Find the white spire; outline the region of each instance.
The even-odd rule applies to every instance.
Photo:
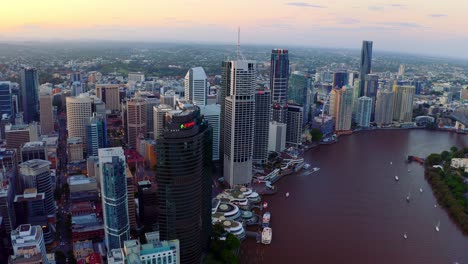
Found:
[[[240,47],[240,27],[238,27],[238,33],[237,48],[237,59],[240,60],[245,61],[245,58],[242,53]]]

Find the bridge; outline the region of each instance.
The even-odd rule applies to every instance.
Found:
[[[468,127],[468,108],[462,107],[464,108],[460,108],[456,109],[452,114],[451,112],[451,117],[457,121],[462,124],[466,127]]]

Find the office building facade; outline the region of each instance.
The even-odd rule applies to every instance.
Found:
[[[128,145],[133,148],[137,148],[137,139],[141,136],[145,137],[147,132],[147,120],[146,101],[142,98],[131,98],[127,103],[127,127]]]
[[[268,160],[268,149],[269,129],[269,125],[271,113],[271,90],[267,89],[257,89],[255,92],[255,118],[254,139],[253,162],[259,164],[265,164]]]
[[[213,153],[212,160],[217,162],[220,158],[220,135],[221,117],[220,119],[221,110],[220,105],[212,104],[214,105],[210,105],[202,106],[200,108],[201,113],[204,117],[204,118],[212,128],[212,141],[213,139],[212,148],[212,155]]]
[[[25,123],[30,123],[34,121],[39,121],[39,84],[38,73],[35,68],[22,68],[20,72],[21,82],[21,92],[23,117]]]
[[[82,93],[79,97],[66,97],[66,107],[67,123],[68,137],[79,137],[86,146],[87,140],[86,126],[90,117],[92,116],[92,101],[89,97]]]
[[[41,226],[36,226],[25,224],[17,227],[11,234],[11,238],[14,255],[10,257],[10,261],[16,261],[19,259],[24,259],[25,263],[36,263],[49,264],[42,230]]]
[[[406,86],[394,85],[393,90],[395,98],[394,99],[394,114],[393,116],[394,120],[401,122],[412,122],[413,107],[413,103],[415,92],[415,86]]]
[[[47,214],[49,218],[55,218],[55,205],[52,186],[51,179],[50,162],[48,161],[37,159],[33,159],[19,164],[19,171],[22,182],[23,190],[30,188],[36,189],[38,193],[45,193],[45,205]]]
[[[119,146],[114,148],[103,148],[98,150],[102,203],[104,220],[105,242],[108,250],[120,248],[123,246],[123,241],[130,239],[130,228],[127,199],[126,161],[123,149]]]
[[[170,111],[166,117],[167,121],[163,132],[157,141],[157,184],[158,188],[159,224],[161,239],[166,240],[180,239],[180,263],[200,263],[203,248],[207,246],[209,240],[211,225],[211,177],[212,149],[211,128],[201,116],[197,106],[190,110],[178,110]]]
[[[153,125],[154,123],[153,131],[154,139],[157,140],[160,135],[161,135],[164,128],[165,122],[165,117],[166,113],[174,109],[169,105],[161,104],[158,106],[154,106],[153,109],[153,120],[154,118]]]
[[[386,125],[391,124],[393,119],[394,105],[394,94],[392,91],[379,89],[379,90],[377,94],[375,112],[375,120],[373,121],[379,125]]]
[[[372,62],[372,52],[373,42],[371,41],[363,41],[362,46],[360,60],[360,74],[359,79],[360,77],[359,91],[360,89],[359,97],[367,95],[365,93],[365,85],[366,75],[370,73],[371,72]]]
[[[7,113],[8,117],[13,115],[13,107],[12,94],[11,83],[9,82],[4,82],[0,81],[0,117]]]
[[[225,99],[225,112],[223,128],[224,132],[224,177],[227,183],[232,186],[249,183],[251,182],[252,174],[253,149],[254,141],[255,101],[255,62],[239,60],[237,61],[231,61],[231,80],[229,95]]]
[[[358,104],[358,108],[356,118],[356,122],[358,126],[363,127],[369,127],[370,125],[371,116],[372,108],[373,103],[372,98],[364,96],[359,98],[357,104]]]
[[[329,114],[334,118],[335,122],[335,131],[345,131],[351,129],[352,120],[353,102],[353,89],[351,88],[345,87],[341,89],[333,89],[330,95],[330,103]]]
[[[299,105],[289,104],[286,112],[287,116],[286,121],[287,119],[286,126],[286,143],[295,145],[299,145],[302,143],[303,113],[303,107]]]
[[[120,109],[120,85],[116,84],[97,84],[96,87],[96,94],[98,98],[102,100],[105,104],[106,109],[113,111],[119,111]]]
[[[48,135],[54,132],[54,115],[53,111],[52,100],[53,98],[51,94],[46,92],[41,92],[39,97],[40,103],[40,120],[41,134],[44,135]]]
[[[104,117],[94,116],[89,118],[88,124],[86,125],[87,141],[87,156],[98,156],[98,148],[105,148],[107,145],[107,131],[106,126],[107,128],[106,122]]]
[[[184,83],[185,87],[185,99],[190,102],[194,104],[199,106],[203,106],[207,104],[207,99],[208,83],[206,73],[202,67],[190,68],[185,77]]]

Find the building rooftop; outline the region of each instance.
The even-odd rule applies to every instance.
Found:
[[[67,178],[67,183],[70,185],[79,185],[84,184],[95,183],[97,182],[95,178],[90,178],[84,175],[72,175]]]
[[[82,139],[79,137],[69,137],[67,140],[67,144],[80,144],[82,143]]]
[[[50,166],[51,162],[43,160],[37,159],[32,159],[34,160],[29,160],[25,162],[20,163],[19,166],[21,168],[41,168],[46,166]]]
[[[32,149],[43,147],[45,146],[45,142],[41,141],[32,141],[34,142],[30,142],[24,143],[23,148],[22,146],[23,150],[24,150],[28,148],[34,148]]]

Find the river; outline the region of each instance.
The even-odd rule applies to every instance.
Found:
[[[468,137],[459,134],[421,130],[386,130],[360,132],[356,134],[341,137],[337,144],[320,146],[305,153],[305,161],[315,167],[321,167],[320,171],[306,176],[301,172],[278,181],[279,193],[273,196],[265,196],[264,200],[269,202],[269,210],[272,214],[271,223],[273,238],[271,245],[257,244],[252,237],[243,242],[241,250],[241,263],[423,263],[468,263],[468,236],[464,236],[441,207],[434,207],[436,200],[424,176],[423,167],[417,163],[406,164],[404,159],[407,154],[425,158],[430,153],[446,150],[455,145],[461,147],[468,146]],[[435,232],[435,226],[440,220],[440,232]],[[405,199],[409,193],[411,198],[409,204]],[[286,198],[284,192],[290,192],[290,197]],[[399,175],[399,182],[395,181],[394,176]],[[406,231],[408,239],[402,237]]]

